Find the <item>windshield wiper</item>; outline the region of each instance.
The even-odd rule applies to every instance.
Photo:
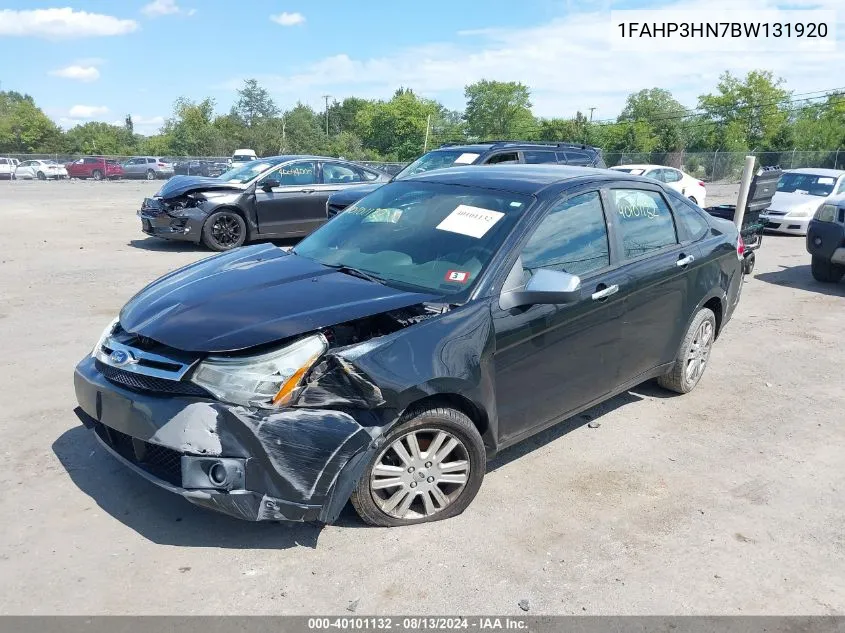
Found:
[[[385,280],[382,278],[372,274],[350,266],[341,264],[339,265],[325,265],[328,267],[343,273],[373,282],[384,284]]]

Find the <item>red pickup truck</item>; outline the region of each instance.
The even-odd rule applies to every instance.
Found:
[[[89,178],[96,180],[119,178],[124,176],[124,171],[120,164],[115,161],[106,159],[102,157],[85,157],[66,164],[67,173],[70,178],[78,178],[82,179]]]

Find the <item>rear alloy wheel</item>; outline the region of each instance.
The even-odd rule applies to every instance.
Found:
[[[692,203],[698,205],[698,202],[696,198],[692,196],[690,196],[689,199]]]
[[[838,283],[845,274],[845,266],[832,263],[831,261],[819,257],[813,256],[811,262],[811,272],[815,280],[825,283]]]
[[[369,524],[387,527],[414,524],[453,517],[463,512],[478,492],[485,473],[486,454],[480,435],[470,419],[462,413],[449,408],[424,408],[407,413],[408,419],[394,428],[386,437],[383,447],[367,467],[351,497],[352,504],[363,520]]]
[[[155,180],[155,172],[152,170],[148,170],[146,173],[146,180]]]
[[[705,371],[716,333],[716,321],[714,313],[709,308],[702,308],[694,317],[683,340],[671,371],[665,375],[658,378],[658,382],[662,387],[681,394],[686,394],[693,390]]]
[[[93,170],[92,175],[93,179],[99,181],[103,179],[103,174],[104,173],[99,170]]]
[[[246,240],[246,223],[240,215],[232,211],[225,210],[214,213],[207,219],[203,228],[202,242],[209,248],[216,251],[224,251],[241,246]]]
[[[42,171],[38,171],[37,174],[37,179],[42,180],[46,180],[46,176],[45,175]]]

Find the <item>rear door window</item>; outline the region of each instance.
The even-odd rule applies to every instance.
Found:
[[[611,201],[614,206],[615,222],[622,239],[623,250],[625,259],[634,259],[650,252],[662,249],[679,243],[672,213],[668,204],[660,194],[654,191],[634,189],[611,189],[609,192]]]
[[[564,153],[566,164],[584,166],[588,166],[592,164],[592,159],[588,153],[576,151],[568,151]]]
[[[682,178],[682,173],[674,169],[664,169],[664,182],[669,183],[675,182],[679,182]]]
[[[519,161],[518,152],[506,152],[497,154],[489,158],[486,162],[486,164],[497,164],[518,163]]]
[[[558,159],[555,152],[549,151],[540,151],[530,150],[528,151],[523,151],[524,160],[526,164],[556,164]]]
[[[705,237],[710,232],[710,225],[699,209],[685,197],[672,191],[669,196],[675,210],[675,217],[679,224],[683,227],[687,241],[697,241]]]
[[[323,175],[323,182],[326,184],[340,184],[358,182],[362,182],[362,177],[358,171],[345,165],[334,163],[323,163],[322,169]]]

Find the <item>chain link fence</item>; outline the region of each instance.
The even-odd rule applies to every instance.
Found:
[[[840,169],[845,171],[845,149],[820,151],[802,151],[792,150],[780,152],[710,152],[692,153],[688,152],[668,153],[640,153],[636,152],[608,153],[603,155],[608,166],[631,164],[654,164],[674,167],[682,170],[695,177],[708,182],[739,182],[746,155],[755,155],[760,166],[779,166],[783,169],[793,169],[802,167]]]
[[[845,170],[845,148],[836,150],[810,151],[791,150],[780,152],[689,152],[667,153],[611,152],[603,154],[608,167],[629,164],[654,164],[676,167],[699,179],[709,182],[738,182],[744,163],[745,156],[750,154],[756,156],[760,166],[780,166],[783,170],[804,167]],[[155,156],[176,166],[176,173],[196,175],[215,175],[230,168],[229,156]],[[16,158],[22,162],[28,160],[53,160],[63,165],[81,158],[83,154],[7,154],[3,157]],[[350,161],[394,175],[399,172],[407,163],[402,162]],[[100,155],[96,157],[122,163],[134,157],[118,155]]]

